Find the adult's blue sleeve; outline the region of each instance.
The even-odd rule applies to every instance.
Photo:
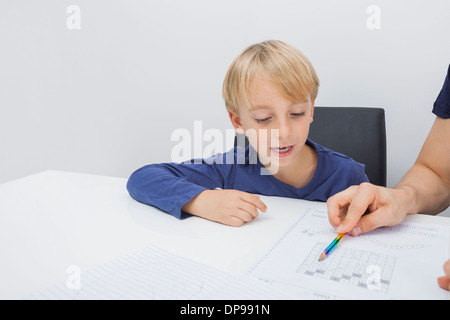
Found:
[[[433,113],[437,116],[444,119],[450,118],[450,65],[449,67],[446,78],[445,79],[444,84],[433,106]]]
[[[131,197],[138,201],[158,208],[180,219],[190,216],[188,213],[182,212],[181,207],[203,191],[208,189],[223,188],[224,183],[223,174],[220,170],[225,170],[231,167],[226,165],[209,164],[202,160],[202,163],[171,163],[153,164],[145,166],[135,171],[129,178],[127,184],[127,189]]]

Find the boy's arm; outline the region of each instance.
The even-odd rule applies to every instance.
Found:
[[[219,170],[215,165],[201,164],[157,164],[145,166],[132,174],[127,183],[128,191],[133,198],[140,202],[157,207],[180,219],[186,217],[186,213],[192,214],[210,220],[233,226],[239,226],[257,217],[259,210],[265,212],[267,208],[258,196],[246,192],[235,190],[212,190],[218,187],[223,188],[224,184],[223,177],[231,172],[221,172],[221,170],[231,170],[232,166],[226,165],[221,165]]]
[[[130,177],[127,184],[127,188],[131,196],[138,201],[150,205],[155,206],[168,213],[180,219],[186,217],[186,214],[192,214],[200,217],[232,226],[239,226],[257,217],[259,210],[264,212],[267,208],[258,196],[246,192],[235,190],[213,190],[219,188],[230,187],[234,181],[225,181],[225,179],[232,179],[237,173],[235,172],[236,166],[232,164],[226,164],[226,160],[233,154],[216,155],[199,163],[181,164],[172,163],[148,165],[134,172]],[[230,152],[236,152],[233,148]],[[236,157],[233,163],[237,163]]]
[[[189,201],[203,191],[208,189],[223,188],[223,182],[222,175],[218,171],[215,165],[209,165],[205,163],[197,164],[186,164],[167,163],[163,164],[153,164],[145,166],[135,171],[130,177],[127,183],[127,188],[130,195],[137,201],[150,205],[155,206],[164,211],[173,215],[179,219],[185,217],[181,209]]]
[[[358,163],[355,163],[352,167],[352,171],[350,177],[349,176],[348,186],[357,185],[358,185],[365,182],[370,182],[368,177],[366,173],[365,172],[365,166],[362,165]]]

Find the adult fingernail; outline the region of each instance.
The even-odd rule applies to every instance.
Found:
[[[360,235],[362,232],[360,227],[355,227],[353,230],[352,228],[351,235],[355,237]]]
[[[337,233],[341,233],[344,229],[344,225],[342,224],[338,226],[335,230]]]

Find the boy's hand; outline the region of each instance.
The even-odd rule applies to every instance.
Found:
[[[183,211],[209,220],[216,221],[229,226],[240,226],[246,222],[250,221],[258,216],[258,209],[264,213],[267,209],[266,205],[262,202],[258,196],[246,192],[235,190],[205,190],[191,200],[182,207]]]

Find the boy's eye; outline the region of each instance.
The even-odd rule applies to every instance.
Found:
[[[271,118],[269,117],[261,119],[256,119],[254,120],[258,123],[262,123],[266,122]]]
[[[292,113],[291,115],[295,117],[300,117],[305,115],[305,112],[300,112],[302,113]]]

